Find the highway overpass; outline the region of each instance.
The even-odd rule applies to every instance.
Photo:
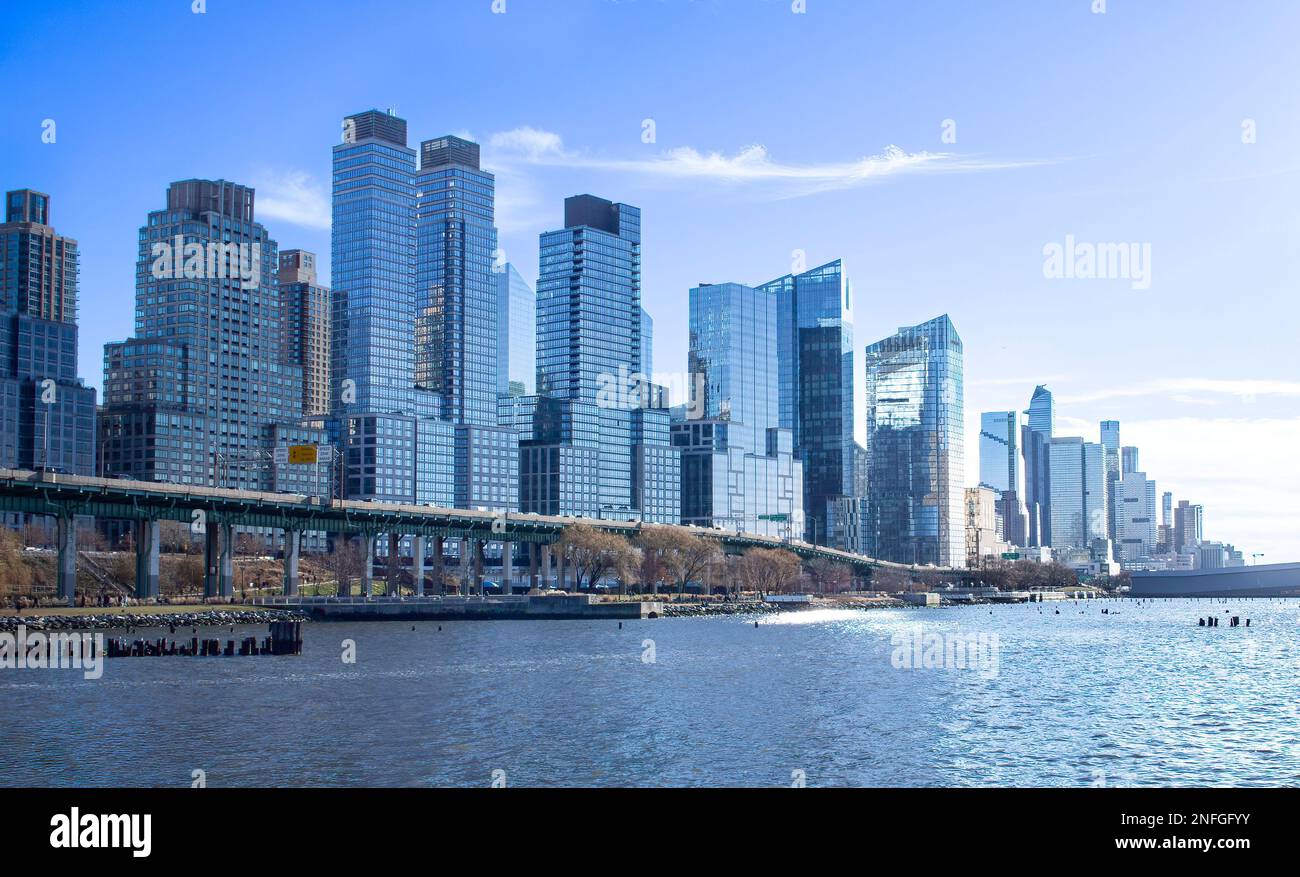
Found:
[[[192,532],[205,538],[205,597],[233,597],[233,527],[276,529],[285,532],[285,595],[295,596],[299,589],[298,562],[302,533],[319,532],[362,537],[365,554],[363,588],[372,580],[376,540],[387,535],[391,552],[405,536],[412,539],[416,592],[423,593],[427,559],[431,557],[435,583],[440,580],[443,540],[460,539],[474,560],[474,580],[481,586],[482,548],[487,542],[526,543],[530,582],[551,581],[551,565],[554,558],[560,583],[565,581],[563,555],[550,549],[568,527],[581,520],[598,528],[631,538],[644,526],[640,522],[587,519],[339,500],[283,493],[269,493],[0,469],[0,511],[53,517],[58,521],[58,595],[71,601],[75,589],[76,517],[132,521],[136,548],[136,593],[142,600],[159,596],[158,567],[160,521],[178,521],[190,526]],[[684,527],[686,531],[718,541],[729,554],[755,547],[788,549],[807,561],[819,557],[849,564],[859,576],[884,567],[915,573],[921,569],[805,543],[715,529]],[[512,575],[513,551],[503,551],[505,577]],[[958,579],[970,576],[966,570],[937,570]],[[396,588],[394,569],[389,567],[389,591]]]

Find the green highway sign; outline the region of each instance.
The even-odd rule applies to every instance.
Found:
[[[1020,553],[1016,552],[1006,552],[1001,555],[1002,560],[1017,560],[1021,557]]]

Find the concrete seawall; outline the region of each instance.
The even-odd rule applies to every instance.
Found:
[[[563,620],[606,619],[621,620],[663,617],[663,603],[655,601],[602,602],[590,595],[530,596],[446,597],[302,598],[258,600],[258,606],[299,611],[317,620],[330,621],[464,620]]]

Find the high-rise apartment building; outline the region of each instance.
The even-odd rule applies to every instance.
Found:
[[[963,415],[963,344],[947,315],[900,331],[866,348],[868,496],[865,546],[867,555],[896,562],[957,567],[965,563],[965,541]]]
[[[565,228],[541,234],[537,294],[537,395],[502,402],[502,421],[520,427],[520,502],[522,511],[673,523],[680,513],[679,453],[670,444],[668,409],[655,407],[655,394],[642,374],[641,275],[641,214],[638,208],[585,194],[565,199]]]
[[[318,284],[315,253],[291,248],[280,252],[278,277],[284,322],[284,342],[288,350],[289,361],[302,369],[302,413],[304,417],[325,417],[330,411],[331,328],[332,306],[330,289]]]
[[[284,341],[284,305],[278,287],[278,247],[254,213],[254,189],[229,181],[191,179],[169,185],[164,208],[151,212],[140,232],[137,272],[135,337],[105,346],[105,393],[101,435],[105,474],[168,482],[257,490],[272,490],[274,450],[278,426],[299,426],[303,415],[303,376]],[[327,444],[324,432],[308,430],[293,435],[298,441]]]
[[[96,468],[96,392],[85,386],[77,374],[79,252],[76,240],[58,234],[51,224],[49,196],[29,188],[6,193],[4,223],[0,225],[0,468],[47,469],[81,475],[93,475]]]

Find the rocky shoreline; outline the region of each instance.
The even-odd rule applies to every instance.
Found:
[[[0,617],[0,632],[15,632],[21,624],[29,630],[52,631],[114,630],[181,627],[189,628],[270,624],[277,621],[296,621],[307,620],[307,616],[300,612],[281,610],[218,610],[214,609],[180,613],[125,613],[82,615],[25,615]]]
[[[662,616],[666,618],[675,617],[688,617],[721,616],[747,614],[770,614],[781,611],[776,605],[758,601],[746,601],[744,602],[712,603],[664,603]]]

